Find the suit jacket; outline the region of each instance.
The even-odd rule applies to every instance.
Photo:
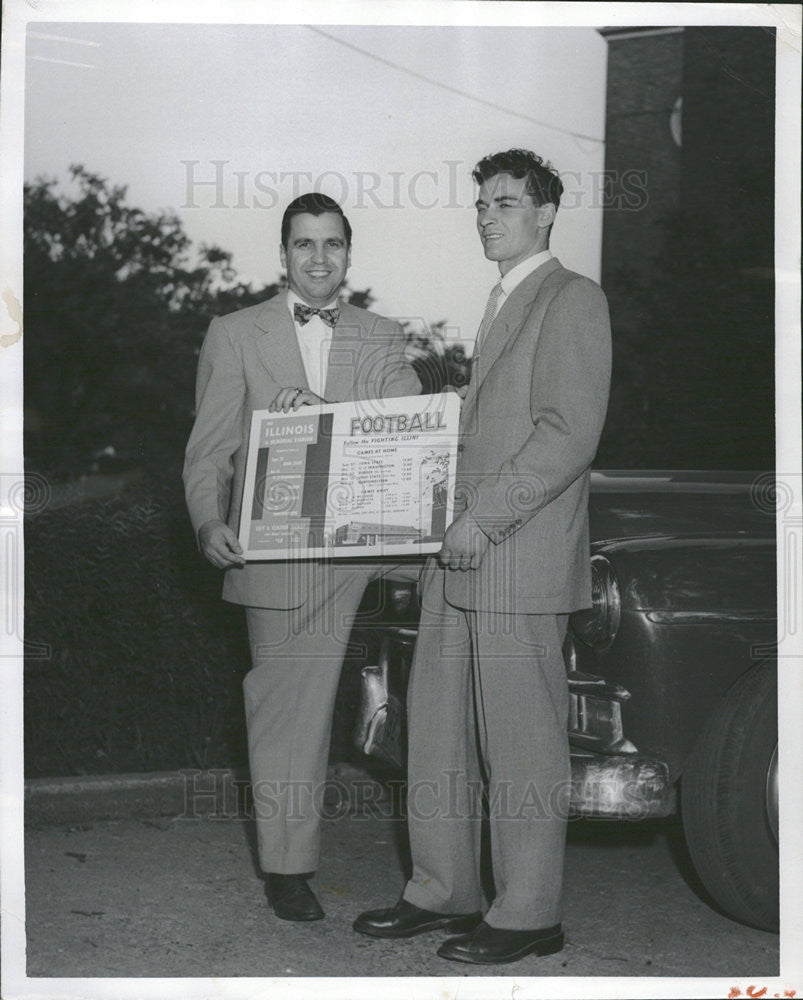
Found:
[[[566,269],[553,257],[524,279],[505,300],[486,336],[462,407],[456,490],[491,541],[478,570],[448,571],[445,576],[446,600],[460,608],[513,613],[566,613],[591,604],[588,514],[589,473],[604,423],[610,382],[611,342],[607,302],[601,289],[592,281]]]
[[[194,530],[213,519],[225,520],[237,534],[252,410],[267,409],[281,388],[308,385],[293,321],[288,308],[286,291],[264,303],[212,320],[199,357],[196,391],[196,420],[185,452],[184,479],[187,504]],[[324,397],[330,402],[418,394],[422,388],[416,374],[403,357],[404,335],[399,324],[368,311],[343,303],[332,338]],[[281,562],[255,562],[225,571],[223,596],[226,600],[251,606],[278,608],[300,607],[305,601],[317,563]]]

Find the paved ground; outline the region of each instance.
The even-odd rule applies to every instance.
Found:
[[[254,864],[253,824],[243,819],[123,819],[71,825],[42,825],[28,830],[26,847],[28,975],[38,977],[119,977],[476,976],[725,976],[744,986],[778,975],[778,937],[736,924],[714,911],[695,893],[672,823],[647,826],[571,824],[566,868],[566,949],[547,958],[527,958],[513,966],[484,969],[448,963],[434,955],[441,934],[396,943],[366,938],[351,931],[351,921],[362,909],[393,903],[403,885],[406,850],[403,823],[388,816],[352,816],[326,822],[323,861],[315,883],[328,919],[307,926],[280,921],[268,909]]]

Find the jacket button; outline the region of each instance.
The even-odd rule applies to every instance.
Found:
[[[457,452],[463,452],[465,447],[463,443],[458,443],[457,446]]]

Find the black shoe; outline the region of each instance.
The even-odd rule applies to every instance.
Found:
[[[560,951],[564,944],[564,936],[560,924],[540,930],[509,930],[494,928],[483,921],[473,932],[444,942],[437,952],[440,957],[461,962],[486,965],[511,963],[530,954],[547,955]]]
[[[279,874],[269,873],[266,880],[266,891],[268,899],[276,915],[281,919],[293,921],[309,921],[322,919],[325,914],[313,892],[307,884],[306,876],[299,874]]]
[[[386,938],[409,938],[421,933],[441,929],[451,931],[470,931],[483,919],[481,913],[463,914],[445,914],[421,909],[402,898],[394,907],[364,912],[354,922],[353,929],[360,933],[375,937]]]

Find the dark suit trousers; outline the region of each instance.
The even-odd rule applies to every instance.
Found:
[[[570,773],[567,732],[568,690],[562,651],[567,616],[497,614],[456,609],[444,599],[444,570],[432,559],[426,569],[422,599],[423,609],[408,695],[409,728],[408,817],[414,871],[403,896],[418,907],[448,914],[484,909],[480,878],[481,787],[487,788],[495,897],[485,919],[491,926],[508,929],[534,929],[559,924]]]

